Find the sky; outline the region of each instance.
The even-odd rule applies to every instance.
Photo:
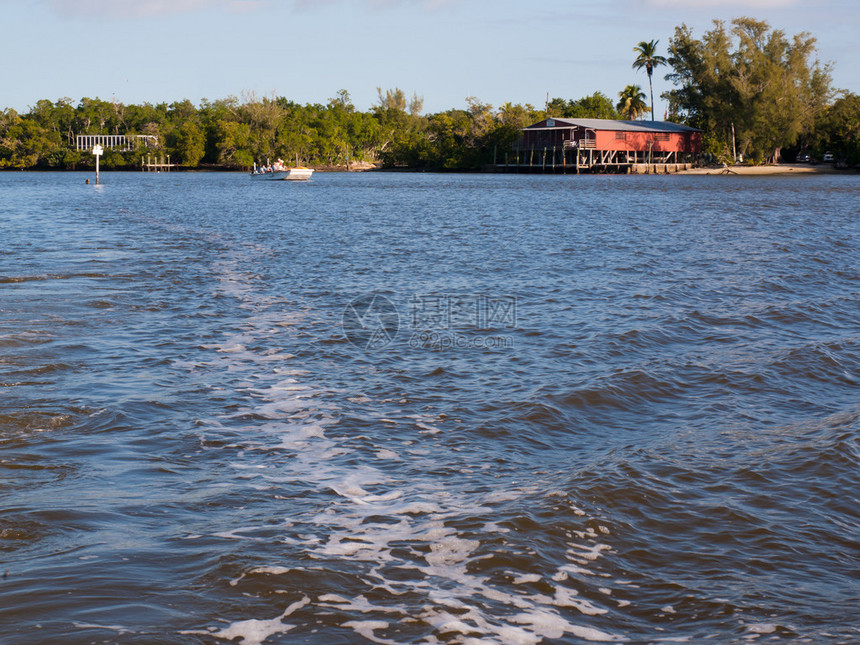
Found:
[[[792,35],[806,30],[817,38],[819,59],[833,63],[833,86],[860,94],[860,2],[856,0],[560,0],[552,4],[519,0],[0,0],[0,107],[26,112],[40,99],[70,98],[75,105],[84,97],[131,103],[215,100],[235,96],[283,96],[299,103],[324,103],[346,88],[358,110],[368,110],[377,101],[377,88],[400,88],[423,97],[425,114],[465,107],[468,96],[497,107],[506,102],[543,106],[547,96],[574,100],[600,90],[614,100],[626,84],[637,83],[647,92],[647,74],[632,69],[633,47],[642,40],[657,40],[662,55],[676,26],[685,23],[700,37],[714,21],[750,15]],[[666,109],[658,94],[671,88],[663,68],[654,72],[657,116]]]

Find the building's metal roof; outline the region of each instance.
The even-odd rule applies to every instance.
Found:
[[[579,119],[554,118],[550,119],[555,122],[555,126],[540,125],[547,123],[545,119],[522,130],[568,129],[572,127],[578,127],[597,130],[613,131],[678,133],[691,132],[700,132],[698,129],[675,123],[664,121],[643,121],[596,119],[589,118]]]

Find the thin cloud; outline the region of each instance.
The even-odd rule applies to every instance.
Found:
[[[465,0],[363,0],[363,3],[373,9],[379,10],[396,7],[404,5],[417,5],[427,9],[433,10],[457,4],[461,4]],[[304,11],[318,7],[336,4],[345,0],[292,0],[292,4],[296,9]]]
[[[124,19],[152,18],[180,14],[185,14],[212,9],[233,13],[243,13],[259,10],[277,4],[276,0],[42,0],[54,13],[64,18],[93,19],[93,18]],[[418,6],[428,10],[434,10],[462,3],[468,0],[360,0],[363,4],[374,10],[382,10],[403,6]],[[287,4],[300,11],[306,11],[345,2],[347,0],[286,0]],[[24,0],[0,0],[0,4],[7,2],[24,2]]]
[[[788,7],[801,4],[800,0],[647,0],[647,4],[658,7],[677,8],[684,8],[697,9],[719,7],[743,7],[753,9],[770,9]]]
[[[194,12],[211,8],[219,9],[231,12],[239,12],[257,9],[266,4],[261,0],[48,0],[48,5],[59,15],[69,18],[88,18],[99,17],[116,19],[147,18]]]

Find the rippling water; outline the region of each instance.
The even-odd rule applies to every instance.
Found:
[[[0,173],[0,567],[0,640],[4,643],[457,643],[860,642],[858,440],[860,420],[860,177],[565,177],[397,174],[317,174],[310,183],[255,182],[239,174],[104,174],[102,186],[84,185],[84,174]]]

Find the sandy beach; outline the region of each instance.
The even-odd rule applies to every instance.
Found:
[[[681,171],[677,174],[711,175],[728,174],[745,175],[749,176],[760,175],[828,174],[850,172],[836,169],[830,164],[819,165],[799,164],[776,164],[772,165],[751,166],[745,165],[723,166],[715,166],[696,168]]]

